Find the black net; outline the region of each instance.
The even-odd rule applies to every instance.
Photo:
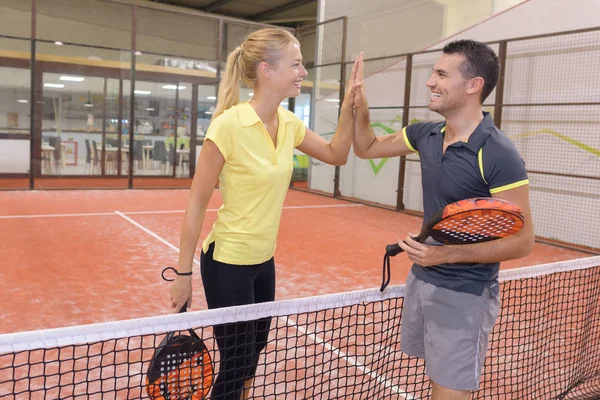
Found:
[[[149,365],[166,332],[194,330],[203,341],[215,372],[211,398],[239,398],[234,392],[250,376],[255,376],[250,392],[251,399],[426,399],[431,397],[423,360],[408,356],[400,351],[400,333],[404,286],[389,287],[383,294],[377,289],[262,304],[60,329],[4,335],[0,336],[0,399],[131,399],[148,398],[146,385]],[[502,309],[491,335],[480,390],[474,393],[473,399],[599,399],[600,392],[600,257],[589,258],[502,272]],[[251,368],[262,346],[255,371]],[[192,376],[201,387],[195,372],[183,376]],[[170,384],[185,386],[184,381]],[[205,362],[209,357],[196,357]]]

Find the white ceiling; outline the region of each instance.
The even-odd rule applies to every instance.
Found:
[[[248,20],[265,23],[274,23],[294,27],[299,23],[315,23],[317,18],[318,0],[150,0],[159,3],[173,5],[206,12]]]

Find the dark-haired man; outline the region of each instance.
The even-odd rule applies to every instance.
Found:
[[[498,276],[500,262],[525,256],[531,252],[535,240],[529,201],[527,173],[522,159],[513,143],[494,125],[491,115],[482,111],[482,103],[494,89],[499,77],[499,61],[493,50],[483,43],[470,40],[459,40],[446,44],[426,84],[431,93],[428,108],[444,116],[445,122],[426,122],[413,124],[392,135],[376,137],[370,126],[368,106],[362,90],[355,94],[354,152],[359,158],[379,158],[405,155],[415,151],[419,153],[422,177],[424,220],[449,203],[472,197],[498,197],[517,204],[524,211],[525,223],[523,230],[511,237],[492,242],[459,246],[446,246],[418,243],[409,236],[399,244],[414,264],[407,279],[401,331],[401,348],[405,353],[425,359],[427,373],[432,382],[432,400],[468,399],[472,391],[478,389],[488,344],[488,336],[498,316],[500,303]]]

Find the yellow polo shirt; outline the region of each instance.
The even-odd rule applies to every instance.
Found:
[[[282,209],[293,171],[293,149],[302,143],[307,129],[302,121],[293,113],[281,107],[277,111],[279,122],[276,148],[266,129],[254,109],[247,101],[234,106],[212,121],[207,131],[205,139],[214,142],[224,157],[225,163],[219,176],[223,204],[218,211],[218,215],[211,231],[203,243],[203,251],[207,252],[209,245],[215,241],[214,259],[220,262],[238,265],[250,265],[263,263],[273,257],[275,250]]]

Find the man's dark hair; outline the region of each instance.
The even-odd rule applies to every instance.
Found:
[[[466,39],[453,41],[445,45],[443,49],[443,53],[448,54],[462,54],[466,59],[461,65],[461,72],[464,77],[468,79],[479,77],[484,78],[484,84],[481,95],[480,103],[483,103],[493,90],[497,83],[499,77],[500,65],[498,58],[493,50],[487,45],[481,42]]]

